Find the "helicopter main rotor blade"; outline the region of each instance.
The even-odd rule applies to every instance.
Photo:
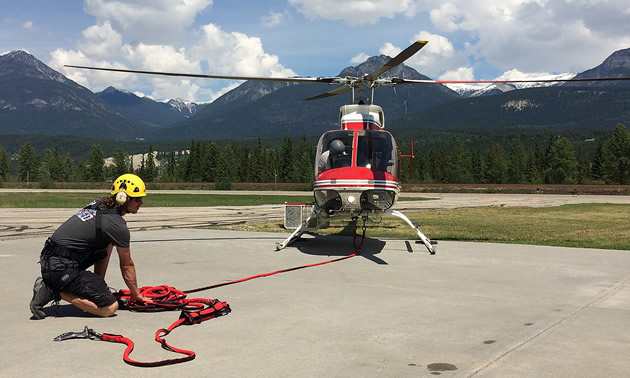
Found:
[[[506,83],[542,83],[546,82],[550,83],[555,82],[589,82],[612,81],[626,81],[630,80],[630,77],[608,77],[604,78],[598,78],[566,79],[533,79],[511,80],[418,80],[412,79],[392,78],[390,83],[385,82],[380,85],[421,84],[483,84]]]
[[[303,101],[308,101],[320,99],[333,96],[350,91],[351,89],[352,91],[352,87],[348,86],[344,86],[337,88],[328,92],[312,97],[306,99]]]
[[[401,52],[395,57],[375,71],[365,76],[365,80],[375,80],[384,73],[393,68],[399,65],[412,56],[426,45],[429,41],[422,40],[418,40]]]
[[[149,71],[122,69],[98,67],[94,67],[73,65],[63,65],[66,67],[84,69],[105,71],[127,73],[145,74],[167,76],[182,77],[203,78],[220,79],[243,80],[271,81],[282,82],[315,82],[332,83],[334,78],[326,78],[328,77],[320,78],[300,77],[284,78],[262,77],[239,76],[217,75],[196,74]]]

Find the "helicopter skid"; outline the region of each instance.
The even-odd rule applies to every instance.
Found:
[[[413,222],[401,212],[394,210],[388,210],[384,213],[387,215],[392,215],[402,219],[416,232],[420,240],[425,246],[431,255],[434,255],[437,251],[437,241],[432,241],[425,236],[419,229],[419,225]]]
[[[311,221],[311,219],[315,219],[318,215],[316,210],[312,209],[310,215],[304,222],[291,233],[289,237],[285,239],[282,243],[276,243],[276,251],[286,248],[289,244],[298,239],[307,231],[314,231],[318,229],[318,223],[314,226]]]

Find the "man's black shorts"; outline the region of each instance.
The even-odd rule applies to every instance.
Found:
[[[62,291],[68,292],[76,296],[90,300],[99,307],[106,307],[111,305],[117,300],[108,287],[103,278],[92,272],[88,271],[80,271],[78,276],[66,285]]]

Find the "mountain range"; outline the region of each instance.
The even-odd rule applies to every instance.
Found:
[[[317,134],[337,127],[339,106],[352,101],[347,93],[311,102],[302,100],[332,90],[328,84],[291,83],[247,81],[206,106],[175,99],[161,103],[112,86],[96,94],[70,80],[24,51],[14,51],[0,57],[0,134],[26,134],[69,135],[127,140],[202,140],[259,136]],[[495,127],[612,128],[616,122],[629,123],[630,115],[627,104],[630,100],[630,82],[596,82],[557,86],[498,85],[455,91],[443,85],[412,85],[378,88],[374,93],[365,93],[384,108],[388,124],[397,128],[446,128]],[[600,65],[575,76],[581,78],[630,76],[630,49],[616,51]],[[382,55],[370,58],[358,66],[344,68],[338,76],[358,76],[372,72],[391,58]],[[387,72],[386,76],[414,79],[429,79],[403,63]],[[565,78],[575,74],[565,74]]]
[[[142,121],[148,124],[159,128],[166,127],[187,119],[195,115],[198,110],[202,109],[205,105],[196,103],[181,99],[172,99],[165,102],[159,102],[147,97],[141,97],[128,91],[114,88],[110,86],[104,90],[96,93],[99,98],[108,104],[120,113],[132,119]]]

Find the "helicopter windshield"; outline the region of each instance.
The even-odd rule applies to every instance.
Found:
[[[358,136],[357,151],[357,167],[364,167],[386,172],[392,175],[396,175],[397,163],[394,152],[396,149],[395,143],[390,133],[385,131],[373,130],[361,130],[357,132]]]
[[[338,130],[328,132],[322,135],[318,144],[317,159],[317,172],[320,173],[328,169],[348,167],[352,167],[353,148],[355,132],[357,135],[356,166],[376,170],[383,171],[393,175],[396,175],[397,163],[395,154],[396,146],[391,134],[386,131],[374,130]]]

